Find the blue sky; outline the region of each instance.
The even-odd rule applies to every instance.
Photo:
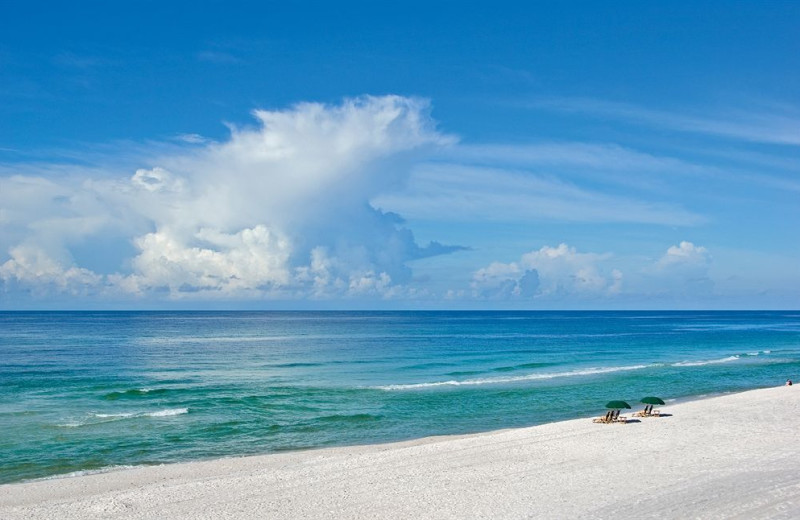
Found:
[[[772,2],[595,3],[591,2],[392,3],[152,2],[3,3],[0,41],[0,309],[92,308],[476,308],[571,309],[798,308],[800,281],[800,3]]]

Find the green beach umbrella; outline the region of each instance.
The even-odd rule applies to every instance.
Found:
[[[661,399],[657,397],[651,396],[647,396],[649,397],[644,397],[640,402],[645,404],[660,405],[665,405],[665,402]]]
[[[629,404],[624,401],[621,401],[617,400],[615,401],[611,401],[606,404],[606,408],[616,409],[620,409],[624,408],[629,409],[632,407]]]

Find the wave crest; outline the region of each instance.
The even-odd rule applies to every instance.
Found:
[[[684,367],[701,366],[713,364],[718,364],[731,362],[736,361],[740,358],[739,354],[727,357],[713,360],[693,361],[688,361],[673,363],[672,366],[677,367]]]
[[[127,412],[111,414],[106,414],[98,413],[94,414],[94,417],[100,418],[121,419],[137,417],[163,417],[179,415],[188,413],[188,408],[173,408],[150,412]]]
[[[175,416],[189,413],[189,408],[173,408],[154,411],[142,412],[99,413],[94,413],[84,420],[74,421],[58,424],[57,427],[68,428],[73,428],[100,424],[109,422],[134,418],[149,417],[154,417],[154,418]]]
[[[188,408],[178,408],[174,409],[167,409],[159,411],[154,412],[144,413],[143,416],[152,417],[163,417],[179,415],[186,414],[188,413]]]
[[[158,388],[154,389],[150,388],[142,388],[138,389],[132,389],[121,391],[116,391],[108,393],[103,396],[104,400],[134,399],[142,397],[150,397],[166,393],[169,390],[162,388]]]
[[[543,373],[531,374],[509,377],[486,378],[462,380],[454,380],[420,383],[388,385],[376,386],[371,388],[389,391],[421,389],[448,386],[471,386],[514,383],[525,381],[543,380],[556,378],[569,377],[585,376],[643,369],[655,365],[630,365],[632,366],[604,367],[593,368],[563,372]]]

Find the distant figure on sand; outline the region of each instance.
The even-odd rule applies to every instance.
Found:
[[[786,382],[786,386],[792,386],[793,383],[792,383],[791,379],[788,379]]]

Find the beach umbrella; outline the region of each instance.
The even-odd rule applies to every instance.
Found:
[[[629,404],[624,401],[614,400],[616,401],[611,401],[606,404],[606,408],[615,409],[620,409],[624,408],[629,409],[632,407]]]
[[[665,402],[661,399],[657,397],[651,396],[647,396],[649,397],[644,397],[640,402],[645,404],[660,405],[665,405]]]

